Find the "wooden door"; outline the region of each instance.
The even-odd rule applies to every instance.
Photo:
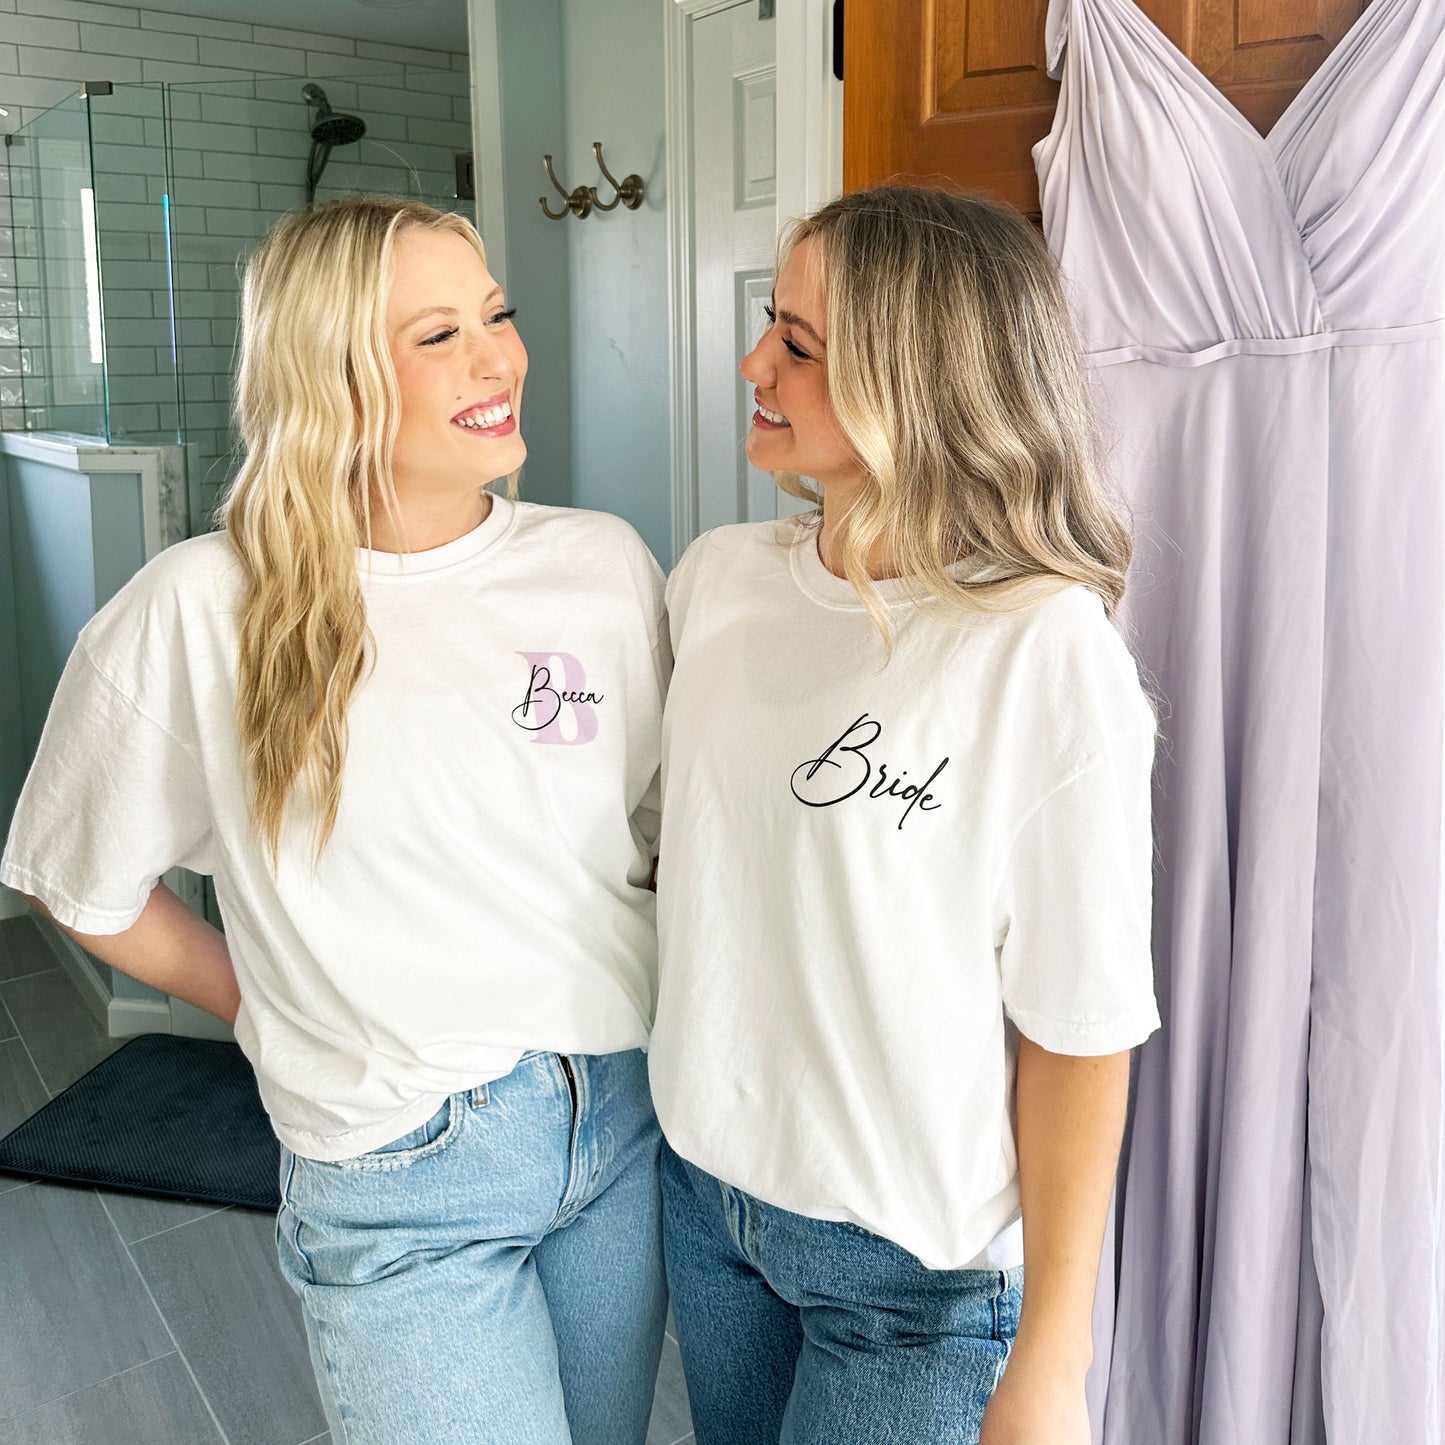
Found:
[[[894,177],[939,178],[993,193],[1036,217],[1039,206],[1030,149],[1049,129],[1059,87],[1046,76],[1043,35],[1047,0],[845,0],[844,189],[853,190]],[[1252,123],[1265,132],[1362,11],[1367,0],[1139,0],[1142,9]]]

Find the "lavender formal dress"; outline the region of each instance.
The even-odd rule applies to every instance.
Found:
[[[1445,664],[1445,0],[1376,0],[1263,139],[1128,0],[1052,0],[1048,41],[1062,90],[1053,132],[1035,149],[1047,236],[1069,280],[1111,438],[1113,475],[1134,513],[1137,549],[1125,619],[1166,712],[1157,785],[1156,967],[1164,1030],[1141,1052],[1120,1219],[1120,1266],[1103,1439],[1120,1445],[1388,1445],[1442,1445],[1445,1230],[1442,1226],[1442,771]]]

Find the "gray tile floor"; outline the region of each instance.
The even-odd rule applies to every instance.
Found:
[[[278,1273],[270,1218],[257,1212],[148,1199],[96,1189],[62,1188],[0,1175],[0,1425],[0,1440],[13,1445],[317,1445],[331,1441],[312,1381],[297,1301]],[[120,1044],[105,1035],[31,921],[23,918],[0,921],[0,1134],[7,1132]],[[693,1440],[676,1341],[669,1332],[665,1344],[647,1445],[682,1445]]]

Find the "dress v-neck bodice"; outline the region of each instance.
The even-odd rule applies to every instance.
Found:
[[[1135,553],[1120,619],[1162,701],[1155,795],[1154,959],[1163,1029],[1140,1051],[1121,1216],[1114,1326],[1100,1338],[1105,1445],[1445,1445],[1445,1170],[1445,983],[1441,913],[1445,847],[1445,0],[1374,0],[1265,137],[1127,0],[1052,0],[1047,38],[1062,90],[1053,130],[1035,149],[1046,236],[1063,270],[1090,362],[1113,489],[1128,503]]]
[[[1054,126],[1034,150],[1046,231],[1078,298],[1087,349],[1100,362],[1162,352],[1203,361],[1215,350],[1274,350],[1280,341],[1311,349],[1340,335],[1439,325],[1445,318],[1445,247],[1441,243],[1445,174],[1434,158],[1445,144],[1445,91],[1433,83],[1445,45],[1445,5],[1438,0],[1374,0],[1268,134],[1263,137],[1130,0],[1051,0],[1047,33],[1050,72],[1063,82]]]

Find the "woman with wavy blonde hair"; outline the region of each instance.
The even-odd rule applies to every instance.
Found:
[[[225,530],[176,545],[144,568],[84,629],[59,687],[0,871],[100,959],[233,1022],[282,1145],[281,1268],[301,1298],[317,1380],[334,1439],[383,1445],[613,1445],[644,1440],[665,1316],[657,1178],[659,1138],[642,1059],[655,990],[654,859],[661,701],[668,653],[660,634],[661,574],[634,531],[615,518],[515,501],[526,353],[470,223],[413,202],[358,196],[283,219],[246,266],[236,413],[246,456],[224,506]],[[157,879],[175,865],[213,874],[226,935],[190,914]]]
[[[900,186],[850,194],[790,228],[782,243],[768,330],[741,366],[756,395],[747,455],[814,510],[789,521],[719,528],[692,544],[668,581],[669,624],[677,661],[664,722],[664,851],[659,878],[661,985],[649,1069],[664,1136],[663,1191],[669,1279],[699,1445],[979,1442],[989,1445],[1088,1445],[1085,1387],[1094,1283],[1124,1119],[1131,1048],[1157,1028],[1150,954],[1150,785],[1155,723],[1129,651],[1109,621],[1123,590],[1129,539],[1099,486],[1083,372],[1055,268],[1039,236],[1014,212],[974,197]]]

